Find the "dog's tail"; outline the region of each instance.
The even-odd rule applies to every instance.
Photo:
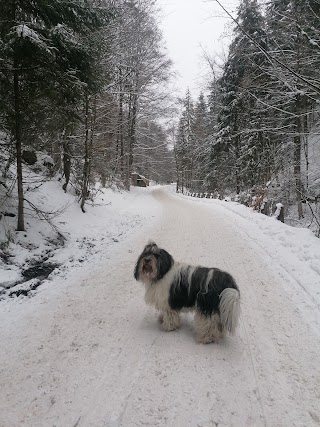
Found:
[[[222,326],[231,334],[234,334],[239,320],[240,314],[240,294],[238,289],[232,288],[226,288],[221,292],[220,297],[219,309]]]

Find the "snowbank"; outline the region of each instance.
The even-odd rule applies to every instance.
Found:
[[[122,192],[101,188],[93,205],[87,205],[85,215],[80,209],[75,196],[64,192],[61,188],[61,183],[55,180],[44,182],[40,187],[35,189],[35,180],[40,177],[32,173],[29,178],[31,191],[26,191],[26,198],[39,209],[48,212],[60,211],[60,214],[52,219],[52,226],[44,220],[40,221],[34,210],[26,202],[26,232],[15,232],[16,217],[6,217],[2,219],[2,233],[1,240],[5,241],[5,234],[10,234],[11,241],[1,254],[0,261],[0,299],[12,294],[16,295],[16,291],[31,288],[35,284],[30,275],[30,268],[43,279],[43,268],[53,265],[58,267],[47,278],[52,281],[56,276],[60,280],[65,277],[69,271],[88,267],[93,271],[107,259],[114,248],[154,218],[157,214],[154,201],[148,195],[150,190],[133,187],[130,192]],[[37,291],[30,291],[31,295]]]

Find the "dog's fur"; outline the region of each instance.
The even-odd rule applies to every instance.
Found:
[[[153,306],[160,311],[159,320],[164,331],[172,331],[180,327],[180,311],[195,310],[195,317],[194,317],[197,341],[201,343],[207,343],[219,341],[224,337],[226,332],[234,334],[240,315],[240,294],[237,284],[230,274],[215,268],[198,267],[175,262],[172,256],[166,251],[160,248],[154,243],[150,242],[145,247],[137,261],[134,273],[135,280],[142,282],[145,286],[145,300],[147,304]]]

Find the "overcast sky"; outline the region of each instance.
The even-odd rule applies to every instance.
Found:
[[[188,86],[195,97],[204,86],[206,73],[208,76],[208,70],[205,66],[202,57],[202,48],[211,55],[217,52],[225,51],[230,39],[226,37],[228,30],[227,23],[230,31],[230,20],[220,8],[214,0],[158,0],[158,4],[162,11],[162,19],[160,25],[167,48],[169,56],[174,61],[174,68],[179,74],[177,81],[179,92],[184,95]],[[225,8],[235,16],[239,0],[221,0]]]

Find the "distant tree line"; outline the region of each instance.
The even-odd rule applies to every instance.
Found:
[[[0,20],[0,191],[1,199],[10,196],[17,187],[18,213],[17,230],[24,230],[25,181],[24,174],[25,168],[35,160],[37,151],[49,154],[53,160],[52,173],[60,173],[62,178],[61,185],[65,191],[72,190],[79,198],[80,205],[83,211],[97,180],[103,183],[112,182],[129,189],[131,172],[148,173],[148,178],[161,182],[172,181],[173,154],[167,149],[167,133],[158,122],[159,118],[170,114],[170,93],[166,86],[171,75],[171,61],[166,57],[156,19],[157,9],[154,0],[0,0],[1,15]],[[160,157],[163,163],[159,168],[157,161]]]
[[[310,148],[310,133],[317,139],[313,147],[319,144],[318,132],[320,92],[320,4],[318,0],[269,0],[263,8],[256,0],[241,0],[228,56],[217,73],[216,63],[210,63],[211,68],[215,71],[210,83],[210,92],[207,100],[202,94],[195,102],[188,91],[183,102],[183,110],[176,130],[175,151],[178,191],[188,190],[223,195],[232,193],[244,198],[248,193],[261,196],[265,192],[277,192],[283,203],[296,204],[298,219],[303,216],[303,203],[315,202],[320,195],[319,166],[315,169],[314,153]]]

